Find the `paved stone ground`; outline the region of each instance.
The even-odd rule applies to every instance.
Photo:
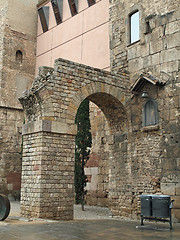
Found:
[[[108,218],[112,215],[111,214],[108,208],[97,207],[91,206],[85,206],[85,211],[82,211],[81,209],[81,205],[74,205],[74,219],[77,220],[87,220],[104,219],[110,219]],[[14,217],[20,217],[20,205],[19,201],[11,201],[11,208],[9,216],[10,219],[14,219]]]
[[[86,207],[86,211],[84,212],[81,211],[80,206],[75,206],[75,216],[76,220],[70,221],[44,221],[39,219],[29,222],[25,219],[21,219],[19,212],[20,208],[18,202],[14,202],[10,205],[12,206],[10,215],[6,220],[0,223],[0,240],[96,240],[164,240],[180,240],[180,224],[173,224],[173,230],[169,230],[169,223],[153,223],[145,222],[145,226],[140,226],[140,222],[134,221],[126,221],[109,217],[109,213],[108,209],[104,208],[92,207]]]

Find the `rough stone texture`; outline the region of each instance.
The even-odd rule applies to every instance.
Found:
[[[108,199],[112,214],[127,217],[138,218],[140,214],[140,195],[153,193],[160,194],[167,194],[168,186],[171,186],[170,196],[178,198],[179,170],[178,160],[179,152],[179,99],[179,90],[177,86],[168,83],[164,86],[158,86],[147,82],[137,95],[131,95],[127,84],[128,77],[125,73],[118,75],[78,64],[68,61],[60,59],[56,60],[54,69],[50,68],[40,68],[40,74],[36,79],[31,89],[25,93],[23,98],[20,99],[26,113],[26,119],[27,123],[24,127],[23,134],[28,136],[30,139],[34,132],[47,132],[75,136],[74,125],[75,117],[79,104],[86,98],[95,103],[103,112],[108,122],[108,160],[109,171],[108,176],[109,180]],[[148,92],[148,99],[154,99],[158,105],[158,123],[153,126],[143,126],[142,123],[143,108],[147,100],[141,97],[143,91]],[[22,200],[22,209],[29,205],[25,201],[29,196],[23,183],[22,190],[24,197],[24,201]],[[179,208],[176,204],[173,212],[175,220],[179,219]],[[30,163],[31,153],[31,147],[28,151],[28,155],[24,154],[25,159]],[[41,213],[44,217],[47,214],[50,218],[57,218],[44,211],[42,206]],[[95,198],[102,197],[105,192],[97,191]],[[164,111],[175,112],[164,119]],[[72,143],[61,147],[72,151]],[[64,128],[54,128],[51,126],[57,126],[60,123]],[[27,171],[23,171],[23,178],[26,178]],[[49,180],[46,178],[46,185],[51,186]],[[68,214],[68,204],[64,207]],[[38,176],[32,174],[37,182]],[[40,202],[43,207],[45,203],[41,200]],[[51,205],[53,201],[46,199]],[[73,196],[73,190],[72,191],[68,196]],[[62,213],[61,219],[66,219]],[[170,100],[169,99],[170,92],[172,94]],[[69,220],[73,215],[69,214]],[[64,182],[69,183],[64,178]],[[39,190],[43,192],[43,187]],[[39,122],[42,124],[39,128]],[[101,186],[103,181],[100,180]],[[34,214],[32,210],[30,214]]]
[[[32,217],[56,219],[61,219],[68,220],[73,218],[73,211],[74,183],[74,145],[72,144],[74,141],[74,136],[44,132],[28,135],[24,135],[24,146],[22,170],[22,180],[21,203],[21,215],[27,217]]]
[[[18,100],[18,97],[22,96],[22,92],[26,89],[30,87],[34,78],[35,66],[35,49],[36,23],[31,21],[35,19],[37,14],[36,9],[36,0],[32,0],[31,3],[23,0],[14,1],[6,0],[1,0],[0,3],[0,78],[0,193],[4,193],[18,198],[20,194],[20,186],[21,182],[20,178],[21,172],[21,147],[22,141],[21,130],[24,119],[22,107]],[[16,53],[19,49],[22,53],[22,62],[16,59]]]
[[[109,179],[109,150],[108,139],[110,135],[109,130],[108,123],[102,111],[94,104],[90,101],[90,118],[91,124],[92,144],[90,158],[86,164],[85,173],[88,177],[86,201],[88,205],[96,205],[104,207],[109,205],[108,204]]]
[[[117,148],[112,147],[112,139],[111,135],[120,132],[127,131],[127,117],[124,109],[130,99],[130,93],[127,87],[128,79],[128,75],[124,74],[119,75],[96,69],[61,59],[56,59],[54,69],[44,67],[40,68],[39,75],[36,79],[31,89],[25,92],[23,97],[20,100],[26,114],[26,123],[23,128],[24,142],[28,137],[30,144],[29,146],[26,141],[23,145],[23,167],[26,162],[31,165],[29,173],[26,167],[22,169],[22,194],[21,203],[22,215],[37,216],[38,213],[40,217],[58,219],[71,219],[72,215],[70,209],[73,202],[74,188],[69,187],[67,197],[66,194],[68,185],[72,183],[73,179],[74,155],[74,138],[76,133],[74,129],[74,123],[77,110],[82,101],[87,98],[101,108],[109,122],[109,127],[108,131],[112,134],[108,136],[109,154],[118,160],[118,156],[114,155],[122,148],[125,150],[124,145]],[[36,162],[39,158],[44,159],[46,151],[52,155],[58,153],[57,159],[65,152],[66,157],[68,152],[72,156],[67,160],[71,167],[72,174],[68,173],[65,161],[59,163],[58,173],[50,171],[43,175],[39,173],[34,174],[33,169],[36,168]],[[47,131],[53,142],[56,133],[58,138],[67,138],[68,142],[57,142],[56,149],[49,147],[44,135]],[[39,153],[35,150],[38,146],[34,139],[34,134],[41,136],[40,141],[44,141],[45,147],[41,149]],[[32,194],[31,187],[39,181],[40,186],[35,188],[39,188],[40,194],[46,198],[38,198]],[[63,206],[63,211],[58,207],[56,202],[49,198],[52,188],[56,194],[58,205]],[[35,211],[29,207],[29,202],[33,202],[42,207]],[[40,168],[44,164],[45,169],[51,167],[50,162],[46,161],[40,164]],[[57,215],[53,215],[46,207],[50,205],[52,209],[56,209]],[[54,174],[55,181],[52,183],[50,175]],[[65,185],[61,185],[61,180],[58,175],[63,176],[62,181]],[[47,186],[42,189],[41,180]],[[33,160],[33,151],[37,152],[35,157]],[[127,159],[122,152],[122,160]],[[59,184],[62,186],[62,192],[59,191]],[[26,179],[30,179],[28,185],[26,185]],[[113,184],[113,179],[111,176],[110,183]],[[29,178],[27,174],[31,174],[32,178]],[[44,195],[44,188],[46,189],[46,195]],[[122,123],[119,123],[119,119],[122,119]],[[34,145],[34,149],[30,146]],[[102,195],[102,191],[98,196]],[[27,202],[27,198],[31,201]]]
[[[111,59],[111,67],[113,70],[120,71],[128,70],[130,73],[130,83],[132,84],[141,73],[145,71],[148,72],[152,72],[156,77],[167,78],[169,77],[175,80],[178,76],[179,46],[179,39],[180,35],[179,26],[179,1],[175,0],[157,1],[154,0],[150,2],[146,0],[141,1],[137,0],[125,0],[121,1],[117,0],[110,0],[110,37]],[[130,44],[130,37],[129,33],[130,29],[129,20],[129,15],[139,9],[140,19],[140,40],[138,43]],[[149,34],[147,30],[147,23],[148,21],[151,29]]]
[[[34,77],[35,61],[35,49],[34,42],[35,44],[35,39],[23,33],[18,32],[8,26],[6,26],[4,30],[3,47],[3,66],[2,70],[1,89],[1,105],[16,108],[22,108],[18,100],[18,97],[22,96],[23,91],[31,87],[32,81]],[[16,60],[16,51],[20,50],[23,54],[22,58],[22,63]]]
[[[20,100],[23,106],[26,117],[26,123],[23,129],[23,137],[24,141],[23,150],[22,195],[21,207],[23,216],[39,217],[57,219],[72,219],[74,189],[72,185],[73,179],[74,151],[74,140],[76,132],[74,124],[75,116],[80,103],[87,98],[98,106],[104,114],[108,122],[107,137],[107,147],[102,147],[102,151],[109,149],[107,155],[103,154],[99,164],[105,160],[109,169],[108,174],[108,199],[112,214],[128,217],[136,218],[140,217],[140,194],[170,194],[176,202],[172,211],[175,221],[180,220],[180,210],[178,202],[180,195],[180,129],[179,66],[179,8],[177,0],[142,1],[136,0],[110,0],[110,33],[111,63],[112,73],[92,68],[61,59],[56,60],[53,68],[40,68],[39,75],[35,80],[31,89],[26,91]],[[129,14],[138,9],[140,13],[140,41],[129,45]],[[149,98],[157,103],[157,125],[143,126],[144,107]],[[143,72],[147,73],[163,82],[164,87],[145,80],[145,84],[135,94],[130,92],[130,87]],[[3,55],[6,61],[6,67],[0,62],[1,76],[1,89],[8,80],[15,77],[14,70],[9,70],[7,58],[11,56],[13,51],[7,50],[7,54]],[[100,181],[99,190],[95,193],[97,198],[102,197],[107,186],[104,182],[103,168],[98,167],[102,172]],[[9,94],[3,93],[11,104],[20,91],[16,92],[14,83],[9,85]],[[7,26],[2,26],[11,40],[24,36],[22,44],[26,46],[26,37],[21,33],[14,37],[14,31]],[[141,97],[144,91],[149,95],[147,99]],[[32,69],[28,69],[26,77],[32,74]],[[5,31],[0,36],[0,41],[5,38]],[[3,45],[9,42],[7,38],[1,46],[1,54]],[[147,23],[151,29],[148,32]],[[7,75],[6,82],[2,82]],[[11,175],[7,180],[11,180]]]
[[[8,195],[9,194],[11,193],[17,199],[19,195],[18,191],[17,193],[15,192],[20,190],[20,186],[21,180],[20,181],[21,165],[21,151],[22,135],[21,137],[23,118],[23,114],[22,110],[17,111],[17,110],[10,109],[6,108],[0,108],[0,123],[1,121],[0,130],[0,154],[1,152],[0,159],[0,192]]]
[[[126,205],[132,205],[133,210],[132,215],[139,215],[139,200],[138,195],[146,193],[158,193],[168,194],[175,198],[179,197],[178,187],[180,180],[179,163],[180,149],[179,100],[180,88],[179,75],[179,42],[180,34],[179,27],[180,23],[179,6],[179,1],[148,1],[128,0],[124,1],[110,0],[110,35],[111,57],[111,69],[118,72],[127,71],[130,73],[130,85],[132,85],[141,73],[148,72],[157,77],[167,84],[163,87],[158,87],[151,84],[147,84],[139,91],[138,95],[134,95],[131,101],[131,118],[132,130],[128,135],[128,148],[129,150],[128,157],[131,161],[129,166],[131,174],[124,187],[120,187],[124,192],[124,198],[121,197],[114,200],[114,214],[129,214],[132,212],[121,207],[121,202],[128,200],[130,202]],[[140,97],[143,91],[147,92],[150,98],[156,100],[158,107],[158,126],[151,128],[142,127],[142,123],[143,107],[146,101]],[[129,33],[130,29],[129,20],[129,15],[138,9],[140,16],[140,40],[136,43],[130,45]],[[178,209],[176,204],[173,211],[175,218],[180,219],[180,209]],[[149,22],[150,32],[146,27]],[[133,184],[128,185],[129,180],[133,182]]]

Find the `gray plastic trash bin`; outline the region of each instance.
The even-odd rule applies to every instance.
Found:
[[[169,208],[171,200],[170,201],[170,196],[168,195],[156,195],[152,196],[152,215],[153,217],[168,218],[170,217],[170,212]]]
[[[140,196],[141,200],[141,215],[148,216],[152,216],[152,200],[151,202],[152,195],[142,195]]]
[[[170,196],[168,195],[140,195],[141,199],[141,225],[143,225],[143,220],[145,219],[154,220],[158,221],[169,222],[170,226],[170,229],[172,229],[172,225],[171,208],[172,210],[174,200],[171,201]],[[169,218],[169,220],[166,219]]]

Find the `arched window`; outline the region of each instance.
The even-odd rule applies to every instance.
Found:
[[[158,124],[158,120],[157,105],[155,101],[153,100],[149,100],[145,103],[144,108],[144,114],[143,112],[144,122],[143,120],[144,124],[142,125],[147,126],[154,125]]]
[[[22,51],[18,50],[16,52],[16,62],[22,63],[23,58],[23,54]]]

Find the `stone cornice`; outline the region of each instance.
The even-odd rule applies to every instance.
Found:
[[[47,120],[41,120],[37,121],[29,122],[23,125],[22,131],[22,135],[27,135],[40,132],[45,132],[63,134],[72,135],[76,135],[77,131],[76,126],[76,124],[69,124],[62,122],[53,121]]]

